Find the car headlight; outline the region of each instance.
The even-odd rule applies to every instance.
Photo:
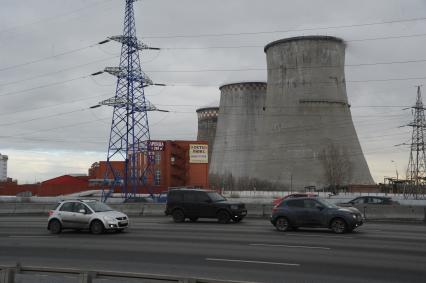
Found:
[[[115,221],[115,219],[109,216],[104,216],[104,218],[103,216],[104,220],[111,222]]]
[[[357,218],[356,214],[352,214],[353,219],[356,219]]]
[[[237,205],[232,205],[230,207],[232,210],[236,210],[240,207]]]

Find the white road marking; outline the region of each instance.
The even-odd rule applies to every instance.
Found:
[[[207,258],[204,260],[209,261],[215,261],[232,262],[249,263],[262,264],[275,265],[294,266],[300,266],[300,264],[294,263],[289,263],[275,262],[257,261],[248,260],[230,259],[212,258]]]
[[[298,233],[299,234],[284,233],[285,235],[292,236],[310,237],[323,238],[339,238],[348,239],[352,239],[355,237],[345,236],[324,236],[316,234],[317,235],[310,235]]]
[[[292,245],[274,244],[268,244],[256,243],[252,243],[254,244],[249,244],[249,246],[257,246],[274,247],[278,247],[295,248],[313,249],[331,250],[331,248],[327,247],[310,246]]]
[[[55,238],[58,236],[51,236],[35,235],[11,235],[7,237],[12,238]]]

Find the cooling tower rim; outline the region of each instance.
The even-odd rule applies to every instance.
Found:
[[[313,35],[309,36],[301,36],[286,38],[278,40],[271,42],[264,47],[264,51],[266,54],[267,49],[268,49],[273,46],[278,44],[290,42],[294,41],[309,40],[323,40],[334,41],[345,44],[344,43],[344,40],[340,38],[332,36],[326,36]]]
[[[202,107],[197,109],[196,111],[197,113],[200,112],[210,110],[217,110],[217,111],[219,110],[219,106],[214,106],[212,107]]]
[[[267,83],[266,81],[240,81],[238,82],[233,82],[224,84],[220,86],[219,85],[219,89],[220,91],[223,87],[235,85],[241,85],[258,84],[264,84],[266,87]]]

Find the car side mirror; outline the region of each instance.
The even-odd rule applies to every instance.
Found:
[[[85,209],[81,209],[80,208],[79,213],[84,214],[86,214],[86,210]]]

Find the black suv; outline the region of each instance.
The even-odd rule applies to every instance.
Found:
[[[197,221],[200,218],[217,218],[220,223],[227,223],[231,220],[235,222],[239,222],[248,214],[244,203],[239,203],[227,201],[226,198],[214,191],[208,191],[196,189],[175,189],[168,192],[166,209],[165,214],[168,215],[172,215],[174,222],[184,222],[187,217],[193,222]]]

